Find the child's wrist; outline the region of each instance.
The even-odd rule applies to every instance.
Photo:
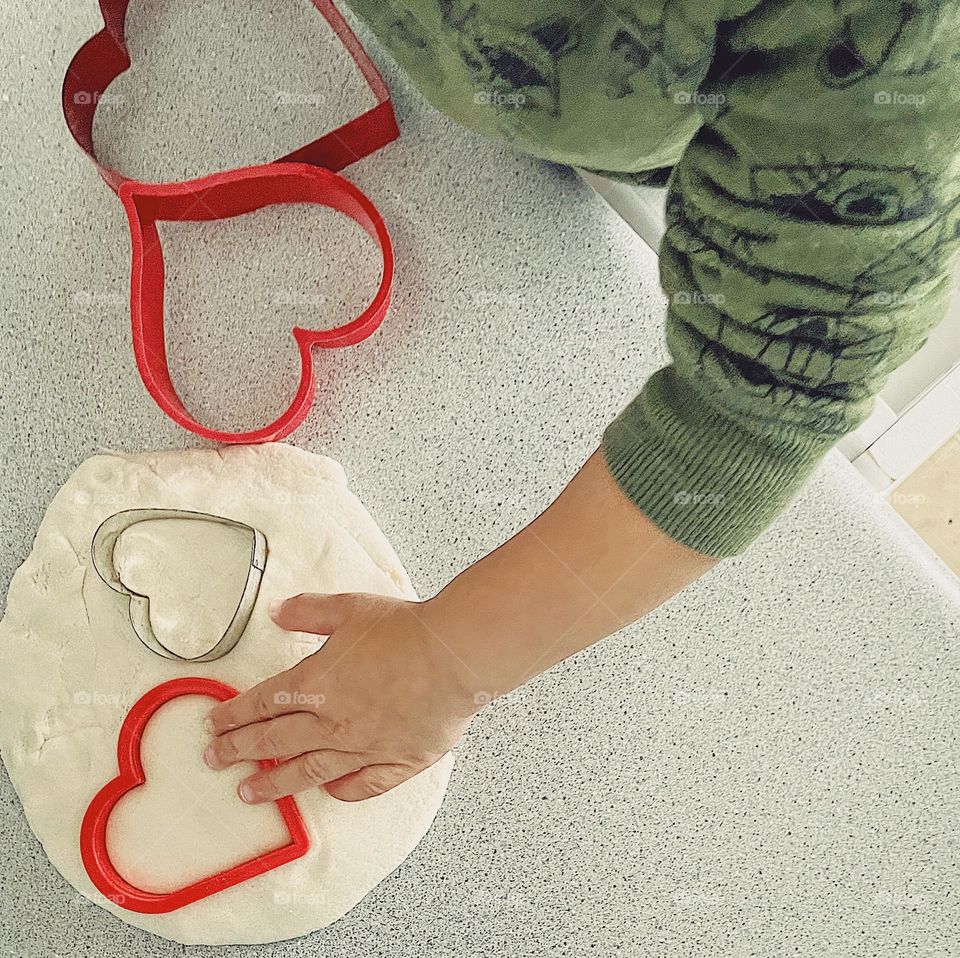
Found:
[[[514,589],[505,584],[499,560],[502,556],[488,557],[466,570],[437,595],[425,604],[426,622],[438,640],[443,643],[456,663],[460,705],[474,715],[495,698],[513,690],[542,669],[533,667],[539,657],[534,638],[537,611],[515,590],[532,585],[530,581],[514,576]]]

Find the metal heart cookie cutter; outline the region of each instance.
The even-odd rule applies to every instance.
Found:
[[[193,663],[214,661],[226,655],[235,647],[246,627],[255,604],[266,563],[268,550],[266,537],[259,530],[244,523],[211,514],[189,511],[148,508],[122,511],[111,516],[101,523],[94,535],[91,547],[91,560],[97,575],[112,590],[128,598],[130,622],[138,638],[147,649],[165,658]],[[150,597],[136,592],[126,586],[116,569],[114,562],[114,551],[118,540],[123,533],[133,526],[145,520],[185,519],[213,522],[245,531],[251,536],[251,549],[248,573],[237,608],[226,630],[212,648],[197,656],[190,657],[181,655],[165,646],[156,635],[150,620]]]

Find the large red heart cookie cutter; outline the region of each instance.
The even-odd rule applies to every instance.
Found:
[[[182,696],[199,695],[224,701],[235,696],[237,691],[228,685],[209,678],[185,677],[166,682],[150,690],[134,704],[121,726],[117,750],[119,775],[97,793],[86,810],[80,829],[80,848],[83,864],[92,882],[103,895],[124,909],[145,914],[161,914],[171,912],[279,867],[305,855],[310,847],[309,835],[296,802],[292,797],[281,798],[276,802],[291,839],[289,843],[172,892],[150,892],[135,886],[121,876],[110,859],[106,838],[107,822],[116,804],[126,794],[146,782],[140,752],[142,736],[147,724],[158,709],[171,700]],[[261,760],[261,767],[273,767],[278,764],[276,760]]]
[[[300,164],[282,163],[242,169],[183,183],[145,184],[128,181],[121,186],[120,195],[130,223],[133,254],[131,293],[131,310],[134,351],[142,381],[158,405],[180,425],[202,437],[219,442],[265,442],[279,440],[293,431],[306,417],[314,397],[315,379],[312,347],[334,348],[356,344],[371,335],[381,324],[389,305],[394,269],[392,245],[386,226],[372,202],[350,182],[326,169]],[[345,325],[327,330],[293,329],[302,361],[299,387],[289,407],[273,423],[242,435],[203,426],[185,408],[171,379],[166,353],[164,319],[164,270],[163,251],[156,225],[158,221],[199,221],[229,218],[273,204],[312,203],[327,206],[352,218],[373,238],[382,252],[383,264],[379,290],[361,315]]]
[[[138,370],[150,395],[168,416],[185,428],[207,439],[227,443],[276,441],[292,433],[307,416],[316,389],[311,347],[335,348],[356,344],[371,335],[380,325],[388,307],[393,277],[393,257],[389,234],[375,206],[359,190],[335,172],[385,146],[400,134],[387,87],[356,37],[331,0],[311,0],[353,58],[377,101],[372,109],[271,164],[226,171],[184,182],[152,185],[129,178],[99,161],[93,138],[94,115],[110,84],[132,65],[124,32],[129,0],[99,0],[104,27],[78,51],[68,69],[62,91],[63,112],[73,138],[94,163],[103,179],[121,197],[131,225],[133,254],[131,294],[132,335]],[[334,329],[313,331],[297,327],[293,332],[301,353],[301,381],[289,408],[271,424],[245,433],[213,429],[201,425],[186,409],[172,384],[166,353],[163,310],[164,290],[163,257],[155,222],[211,220],[233,217],[274,203],[319,203],[351,216],[378,243],[384,258],[380,287],[373,301],[356,320]]]

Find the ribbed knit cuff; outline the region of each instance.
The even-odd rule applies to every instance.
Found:
[[[678,377],[671,366],[653,375],[641,393],[606,430],[602,446],[609,471],[626,495],[667,535],[699,553],[720,558],[739,554],[772,522],[800,487],[835,440],[829,438],[802,436],[781,426],[769,434],[749,432],[728,418],[718,414]]]

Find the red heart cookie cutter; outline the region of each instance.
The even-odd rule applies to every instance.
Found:
[[[400,134],[387,87],[354,33],[330,0],[311,0],[353,58],[377,102],[373,108],[271,164],[227,171],[180,183],[150,184],[130,179],[99,161],[93,138],[94,115],[110,84],[132,65],[124,32],[129,0],[99,0],[104,28],[81,47],[68,68],[62,91],[63,113],[73,138],[94,163],[103,179],[122,199],[131,224],[133,244],[133,278],[131,294],[132,332],[138,370],[148,391],[165,413],[189,430],[205,438],[226,443],[277,441],[292,433],[308,414],[315,388],[311,346],[333,348],[357,344],[377,330],[388,306],[393,277],[393,258],[389,235],[375,206],[353,185],[333,173],[391,143]],[[300,385],[289,408],[269,426],[243,433],[205,428],[188,413],[172,384],[166,356],[163,310],[164,286],[163,259],[155,224],[159,220],[214,220],[236,216],[274,203],[317,202],[351,216],[376,240],[383,254],[383,272],[378,294],[359,318],[336,329],[313,331],[297,328],[292,331],[301,351],[302,369]]]
[[[200,695],[224,701],[235,696],[238,691],[223,683],[208,678],[186,677],[172,680],[155,687],[140,698],[130,710],[120,729],[117,752],[119,775],[97,793],[86,810],[80,829],[80,848],[83,864],[92,882],[103,895],[127,910],[147,914],[168,913],[274,869],[305,855],[310,847],[309,835],[296,802],[292,797],[281,798],[276,802],[291,839],[289,843],[172,892],[149,892],[134,886],[119,874],[110,859],[106,838],[107,822],[116,804],[126,794],[146,782],[140,752],[142,736],[147,724],[157,710],[172,699],[189,695]],[[279,763],[275,760],[261,760],[261,767],[274,767]]]
[[[306,417],[316,392],[312,347],[334,348],[355,344],[370,336],[380,325],[389,305],[394,268],[392,246],[387,229],[374,204],[350,182],[327,170],[302,164],[277,163],[222,173],[183,183],[145,184],[128,181],[121,186],[119,194],[129,218],[133,250],[131,309],[134,352],[142,381],[158,405],[179,424],[198,435],[219,442],[263,442],[279,440],[294,430]],[[273,204],[312,203],[328,206],[354,219],[374,240],[382,251],[383,263],[380,286],[372,301],[359,317],[340,327],[320,331],[294,328],[293,335],[298,344],[301,360],[301,379],[295,396],[289,407],[272,424],[240,435],[203,426],[187,411],[172,382],[166,354],[164,320],[164,257],[156,224],[160,221],[197,221],[229,218]]]

